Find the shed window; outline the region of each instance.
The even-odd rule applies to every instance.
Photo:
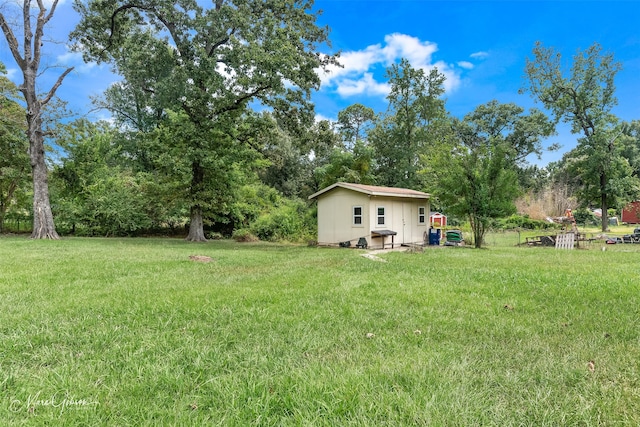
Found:
[[[426,216],[425,213],[426,211],[425,207],[418,207],[418,223],[421,224],[425,224],[426,220]]]
[[[377,225],[385,225],[385,208],[383,207],[377,207]]]
[[[363,210],[362,206],[354,206],[353,209],[353,225],[358,226],[362,225],[363,217]]]

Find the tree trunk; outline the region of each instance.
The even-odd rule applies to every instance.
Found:
[[[36,239],[59,239],[59,235],[56,231],[51,208],[49,196],[48,181],[48,171],[45,158],[44,138],[43,134],[41,112],[42,106],[35,98],[35,94],[29,93],[27,97],[29,108],[27,115],[28,135],[30,143],[29,151],[32,170],[33,186],[33,225],[31,238]]]
[[[186,239],[187,241],[198,242],[206,242],[207,240],[204,234],[203,225],[203,215],[202,208],[198,203],[198,201],[201,196],[202,188],[204,181],[204,169],[197,160],[192,163],[192,177],[190,193],[191,193],[192,204],[190,212],[190,218],[189,233]]]
[[[485,231],[484,224],[480,218],[474,215],[470,215],[470,223],[474,239],[474,248],[480,249],[482,246]]]
[[[601,221],[602,219],[601,228],[602,232],[605,232],[609,230],[608,212],[608,203],[606,190],[607,182],[607,178],[605,173],[602,173],[600,177],[600,182],[601,204],[601,212],[602,210]]]
[[[206,242],[207,240],[204,234],[203,227],[203,222],[202,209],[198,206],[191,206],[190,217],[189,233],[186,239],[187,241],[198,242]]]
[[[38,157],[35,164],[32,165],[33,177],[33,187],[34,191],[33,202],[33,226],[31,238],[36,239],[59,239],[59,235],[56,231],[55,227],[49,199],[49,195],[47,173],[48,173],[44,157],[44,148],[41,148],[42,153]]]
[[[49,11],[43,1],[37,1],[38,13],[34,15],[35,21],[32,21],[32,13],[36,7],[31,0],[22,0],[22,26],[16,23],[15,28],[19,29],[18,34],[22,34],[23,38],[22,46],[4,15],[0,12],[0,27],[6,39],[13,57],[23,73],[24,81],[19,89],[23,94],[26,102],[27,114],[28,139],[30,144],[29,151],[33,177],[34,198],[33,203],[33,229],[31,238],[39,238],[59,239],[54,223],[50,205],[47,176],[48,172],[45,161],[42,110],[54,96],[56,91],[66,76],[72,71],[73,67],[66,69],[58,78],[49,91],[42,99],[38,99],[38,89],[36,83],[37,78],[40,73],[40,64],[44,42],[44,29],[46,25],[52,18],[58,4],[58,0],[48,2]],[[32,28],[34,22],[36,27]]]

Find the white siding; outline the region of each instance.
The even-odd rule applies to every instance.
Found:
[[[393,242],[398,245],[405,243],[422,243],[424,234],[428,228],[428,222],[424,224],[418,224],[418,206],[425,207],[425,216],[429,218],[429,201],[424,199],[406,199],[395,197],[371,196],[344,188],[336,188],[331,191],[317,197],[318,209],[318,244],[323,245],[337,245],[341,242],[350,241],[354,247],[360,237],[365,237],[370,247],[380,247],[382,243],[381,237],[372,239],[371,232],[378,230],[391,230],[397,233]],[[353,221],[353,206],[362,206],[362,225],[356,225]],[[377,211],[378,207],[385,207],[385,225],[377,225]],[[388,247],[391,243],[391,237],[387,237],[384,242]]]
[[[369,225],[370,220],[369,213],[369,200],[368,196],[341,188],[337,188],[328,194],[318,197],[318,243],[326,245],[338,244],[343,241],[352,240],[352,245],[356,244],[358,238],[368,236],[370,232]],[[362,206],[362,225],[357,225],[353,224],[353,206]]]

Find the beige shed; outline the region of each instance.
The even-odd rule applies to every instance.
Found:
[[[404,244],[422,244],[428,237],[426,233],[429,226],[430,207],[429,202],[430,194],[409,189],[355,184],[338,182],[310,196],[309,199],[317,200],[318,212],[318,245],[362,246],[365,241],[368,248],[388,248]]]

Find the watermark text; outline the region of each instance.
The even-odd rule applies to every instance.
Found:
[[[16,399],[12,399],[10,403],[10,410],[13,412],[24,412],[33,413],[39,408],[54,408],[61,413],[69,410],[90,409],[97,407],[99,404],[95,399],[79,398],[65,394],[64,397],[54,394],[50,396],[43,396],[40,391],[34,395],[30,395],[24,400]]]

